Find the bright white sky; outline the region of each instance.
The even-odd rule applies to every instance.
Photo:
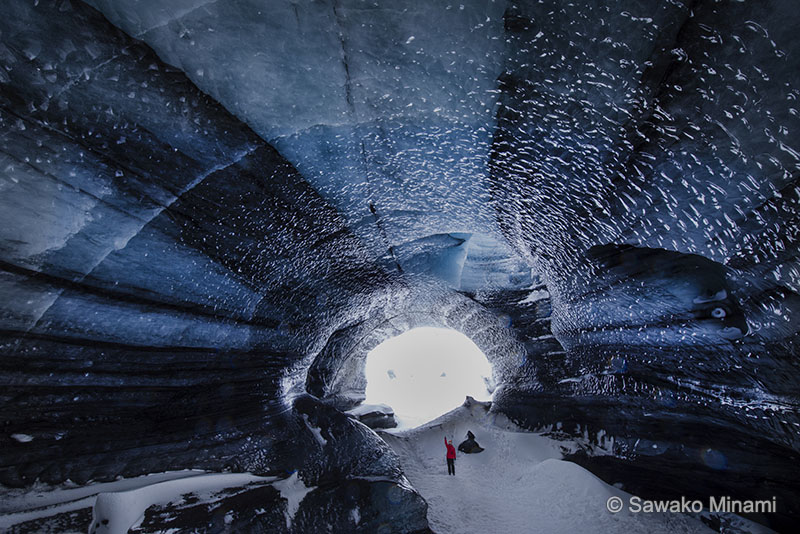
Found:
[[[491,394],[487,388],[487,381],[491,383],[492,369],[484,353],[466,336],[454,330],[428,327],[423,327],[410,330],[396,337],[384,341],[368,354],[365,371],[367,382],[365,404],[387,404],[393,408],[400,428],[416,427],[433,419],[462,404],[468,394],[478,400],[491,400]]]

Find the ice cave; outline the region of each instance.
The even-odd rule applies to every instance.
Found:
[[[0,30],[0,532],[25,533],[549,533],[793,533],[800,522],[800,44],[800,8],[791,0],[5,0]],[[391,410],[373,410],[367,398],[369,356],[382,342],[428,327],[456,332],[472,342],[491,367],[490,394],[469,395],[420,424],[393,428]],[[427,387],[420,382],[400,399],[414,400]],[[469,433],[482,451],[463,452]],[[445,460],[456,447],[453,476]]]

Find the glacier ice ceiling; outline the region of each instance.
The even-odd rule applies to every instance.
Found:
[[[0,483],[7,487],[97,481],[179,469],[233,470],[272,475],[297,471],[315,490],[302,503],[295,528],[311,532],[321,508],[333,526],[344,525],[353,499],[377,503],[389,493],[393,503],[361,522],[366,533],[379,524],[402,525],[402,533],[427,529],[424,502],[403,480],[397,459],[376,434],[341,413],[363,399],[365,355],[382,341],[417,327],[445,327],[463,332],[489,357],[497,386],[493,408],[532,430],[553,429],[594,440],[614,438],[608,455],[574,454],[572,459],[608,481],[644,495],[778,498],[778,513],[756,519],[780,531],[800,519],[800,257],[800,45],[795,36],[800,14],[793,1],[678,0],[540,1],[468,0],[441,2],[341,0],[9,1],[0,20],[0,347]],[[260,528],[282,523],[266,514]]]

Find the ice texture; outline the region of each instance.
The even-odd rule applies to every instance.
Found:
[[[792,0],[760,2],[463,0],[459,2],[311,0],[9,2],[0,21],[0,480],[5,487],[91,482],[185,468],[300,477],[315,489],[301,502],[292,528],[317,528],[313,506],[329,506],[336,528],[374,531],[383,521],[425,530],[424,501],[404,482],[398,461],[367,428],[341,414],[364,400],[364,356],[380,342],[417,326],[456,328],[474,341],[493,365],[495,407],[529,430],[558,429],[559,436],[604,442],[574,451],[571,458],[601,477],[643,494],[779,498],[778,514],[757,519],[783,531],[800,517],[798,353],[800,338],[800,143],[799,11]],[[273,488],[247,495],[273,503],[262,521],[286,525]],[[382,508],[390,488],[399,506]],[[170,522],[165,510],[146,525]]]

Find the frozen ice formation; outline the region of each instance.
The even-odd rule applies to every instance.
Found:
[[[0,481],[6,488],[108,480],[174,470],[236,471],[285,479],[296,472],[308,489],[291,525],[315,525],[314,507],[329,507],[335,528],[355,528],[370,532],[387,523],[409,532],[426,528],[425,503],[404,479],[397,458],[369,429],[343,414],[364,399],[364,356],[383,340],[420,325],[454,328],[470,337],[494,365],[494,409],[525,427],[612,445],[600,456],[588,445],[570,457],[605,480],[650,497],[728,495],[734,498],[779,498],[778,513],[754,519],[780,530],[800,518],[799,452],[800,230],[800,46],[795,36],[800,14],[791,0],[764,2],[463,0],[459,2],[304,0],[58,1],[8,0],[0,24],[0,344]],[[283,528],[283,512],[260,525]],[[275,488],[258,490],[276,507]]]

